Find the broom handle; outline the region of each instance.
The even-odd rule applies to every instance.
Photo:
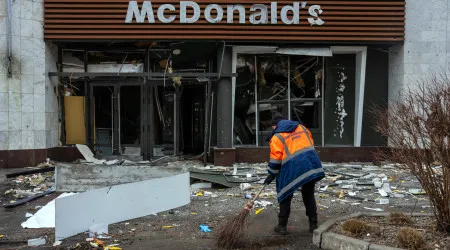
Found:
[[[267,186],[265,183],[263,186],[251,201],[253,204],[255,201],[259,196],[265,188]]]

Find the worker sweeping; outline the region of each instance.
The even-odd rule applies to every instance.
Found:
[[[274,230],[277,234],[284,235],[288,234],[287,227],[291,209],[291,202],[294,194],[301,186],[301,191],[306,212],[309,219],[309,231],[312,232],[317,228],[317,209],[314,194],[315,183],[325,177],[321,162],[317,153],[314,147],[314,142],[310,131],[304,126],[298,122],[288,120],[280,115],[276,115],[272,121],[273,132],[268,138],[270,146],[270,160],[268,166],[268,176],[263,183],[268,186],[272,181],[276,179],[277,198],[280,206],[278,225]],[[244,208],[250,209],[254,206],[250,201]]]

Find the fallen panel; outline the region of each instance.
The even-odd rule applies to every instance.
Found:
[[[54,228],[55,226],[55,200],[72,195],[74,194],[72,193],[64,193],[59,196],[40,209],[31,217],[20,225],[24,228]]]
[[[96,159],[94,156],[94,155],[90,149],[86,145],[76,144],[76,146],[79,151],[83,156],[87,162],[91,162],[97,164],[102,164],[104,161]]]
[[[240,183],[235,183],[227,181],[225,177],[224,178],[223,173],[216,173],[209,171],[200,170],[196,169],[191,169],[190,172],[191,178],[210,182],[222,185],[230,188],[235,187],[240,185]]]
[[[125,184],[98,189],[62,198],[56,200],[56,224],[55,233],[56,241],[87,231],[92,224],[111,224],[144,216],[168,210],[189,204],[190,200],[190,183],[189,172],[177,175],[133,183]]]
[[[111,165],[113,166],[97,165],[69,164],[58,164],[56,167],[56,190],[59,192],[82,192],[95,189],[117,185],[142,181],[157,178],[166,177],[181,173],[181,168],[166,168],[151,166],[135,166]]]

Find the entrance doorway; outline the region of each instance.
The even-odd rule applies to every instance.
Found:
[[[141,155],[141,91],[141,86],[137,84],[117,84],[91,83],[91,121],[93,121],[91,128],[92,133],[94,138],[93,143],[94,149],[99,153],[105,155]]]

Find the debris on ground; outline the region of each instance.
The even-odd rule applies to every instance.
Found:
[[[28,242],[28,246],[36,246],[45,245],[46,243],[46,239],[44,238],[37,238],[35,239],[29,239]]]
[[[212,232],[212,230],[208,227],[210,226],[205,225],[201,224],[203,225],[200,225],[200,228],[201,232],[207,232],[205,233]]]

